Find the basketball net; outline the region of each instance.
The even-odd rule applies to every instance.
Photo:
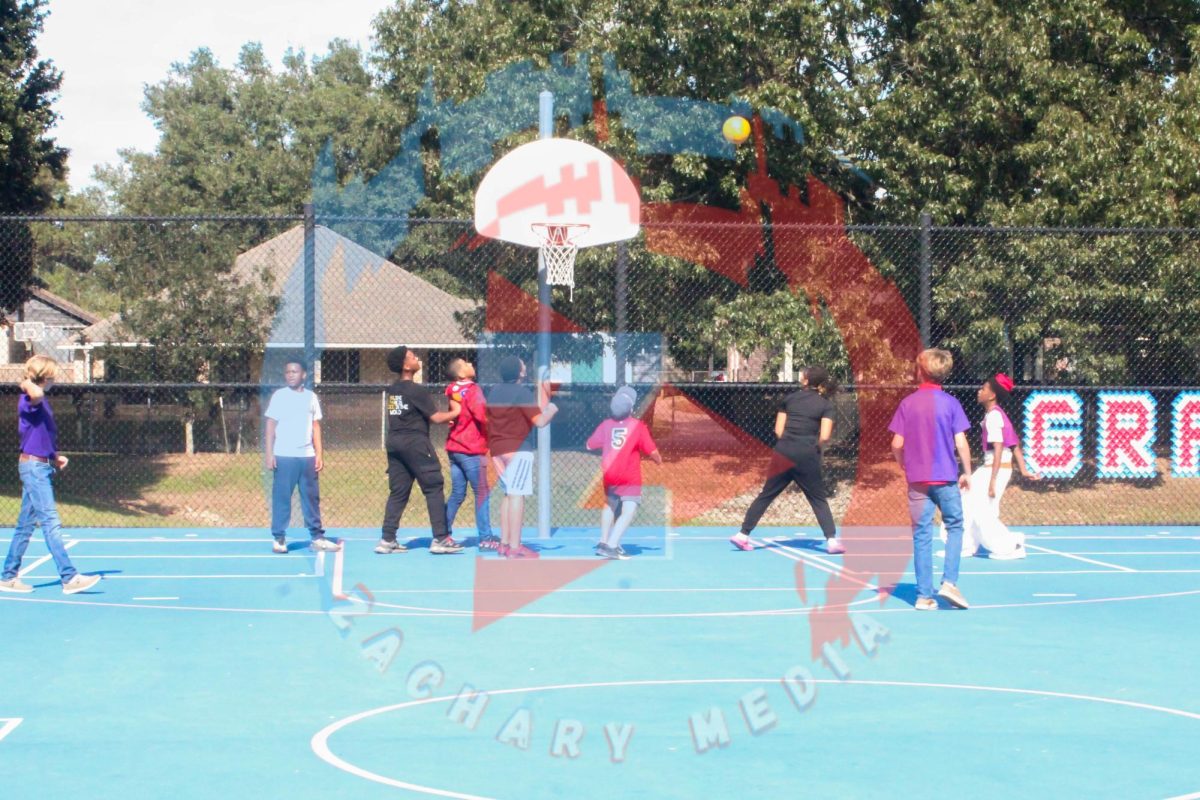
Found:
[[[591,225],[580,223],[559,224],[543,223],[532,223],[531,228],[540,241],[539,252],[546,271],[547,285],[561,285],[569,287],[569,297],[573,302],[574,276],[574,268],[577,250],[574,239],[587,232]]]

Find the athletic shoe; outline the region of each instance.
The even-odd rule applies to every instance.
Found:
[[[73,578],[63,584],[63,594],[73,594],[85,591],[93,587],[101,581],[101,575],[84,575],[78,572]]]
[[[483,550],[497,550],[500,546],[500,540],[494,536],[485,536],[480,538],[478,545],[478,549]]]
[[[463,552],[463,547],[451,537],[448,536],[442,539],[435,539],[431,542],[429,550],[433,554],[455,554]]]
[[[597,555],[612,560],[627,560],[631,557],[621,549],[605,545],[601,545],[599,550],[597,551]]]
[[[497,555],[501,557],[507,557],[509,552],[509,547],[503,543],[499,543],[496,548]]]
[[[845,547],[838,537],[831,537],[826,540],[826,552],[831,555],[844,554],[846,551]]]
[[[288,553],[288,547],[285,539],[276,538],[273,543],[272,549],[275,554],[284,554]]]
[[[509,548],[506,554],[506,558],[513,559],[536,559],[540,557],[538,553],[524,545],[520,545],[519,547]]]
[[[396,540],[391,540],[381,539],[374,549],[374,552],[378,554],[388,554],[406,552],[408,547]]]
[[[1016,560],[1026,558],[1027,552],[1022,542],[1018,543],[1015,550],[1005,554],[989,553],[988,560]]]
[[[915,610],[922,611],[934,611],[938,609],[938,603],[932,598],[919,598],[914,605]]]
[[[324,537],[318,537],[311,540],[310,547],[314,550],[318,551],[333,552],[343,549],[340,544],[329,540]]]
[[[965,598],[954,584],[947,582],[943,582],[937,594],[954,606],[961,609],[966,609],[970,606]]]
[[[19,577],[15,576],[11,579],[0,580],[0,591],[14,593],[29,593],[33,592],[33,587],[21,581]]]
[[[748,538],[743,540],[736,535],[731,537],[729,541],[737,548],[744,551],[751,551],[755,549],[754,545],[750,542]]]

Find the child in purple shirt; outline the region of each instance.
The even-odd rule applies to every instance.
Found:
[[[953,366],[952,354],[944,350],[930,349],[922,352],[917,358],[917,375],[921,382],[919,388],[900,403],[888,428],[893,434],[892,447],[894,456],[904,469],[908,486],[908,500],[914,540],[914,568],[917,584],[916,610],[936,610],[932,583],[932,522],[935,508],[940,510],[947,532],[947,544],[942,584],[937,594],[958,608],[968,608],[968,603],[957,587],[963,532],[963,515],[960,490],[969,490],[970,452],[965,432],[971,427],[959,402],[940,388]],[[955,459],[956,452],[964,467],[961,475]]]
[[[20,443],[19,472],[22,484],[22,502],[0,581],[0,592],[30,593],[34,589],[20,579],[20,566],[35,524],[40,523],[47,547],[57,567],[65,594],[73,594],[92,588],[102,579],[100,575],[85,575],[78,573],[68,556],[61,535],[61,523],[56,507],[51,480],[53,474],[66,468],[68,459],[57,452],[55,421],[45,394],[53,383],[58,366],[57,362],[49,357],[37,355],[27,361],[18,404]]]

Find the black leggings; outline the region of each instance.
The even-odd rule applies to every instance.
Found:
[[[741,528],[741,532],[750,533],[773,502],[793,481],[798,484],[808,500],[826,538],[836,537],[835,523],[826,497],[821,466],[821,453],[815,444],[792,445],[786,452],[773,451],[768,473],[768,477],[760,493],[749,507]]]
[[[434,454],[431,443],[417,439],[400,450],[387,450],[389,491],[382,528],[383,540],[395,541],[398,524],[408,502],[414,481],[418,484],[424,494],[434,538],[440,540],[449,536],[444,495],[444,481],[440,462]]]

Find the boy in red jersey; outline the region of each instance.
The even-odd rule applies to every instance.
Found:
[[[486,458],[488,450],[487,406],[482,389],[474,381],[476,373],[474,365],[462,358],[456,358],[449,363],[449,374],[454,380],[445,390],[451,412],[461,409],[459,415],[452,423],[447,436],[446,449],[450,464],[451,490],[447,503],[447,524],[452,533],[456,515],[465,498],[468,483],[474,495],[479,549],[496,550],[499,540],[491,534]]]
[[[626,385],[617,390],[610,403],[611,417],[600,424],[586,442],[587,449],[602,449],[602,464],[606,503],[602,512],[600,541],[596,548],[597,555],[611,559],[628,559],[629,555],[620,546],[620,539],[631,524],[642,495],[641,454],[647,455],[657,464],[662,465],[662,458],[646,425],[631,415],[637,398],[634,390]]]

